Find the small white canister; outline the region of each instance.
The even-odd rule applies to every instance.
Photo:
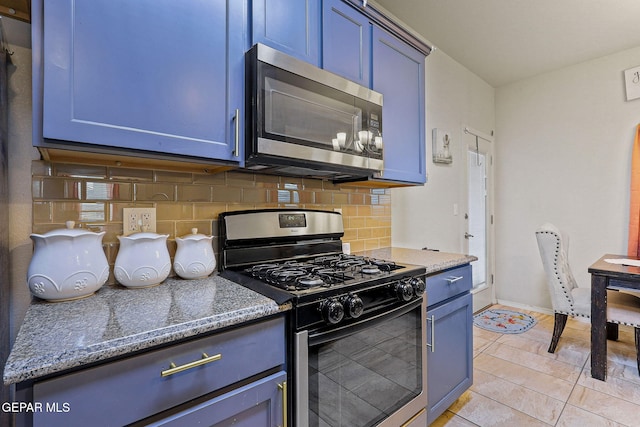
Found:
[[[171,262],[166,242],[169,235],[164,235],[153,233],[143,232],[125,236],[118,236],[120,246],[114,267],[114,276],[119,283],[129,288],[141,288],[153,286],[161,283],[168,277],[171,267]]]
[[[195,279],[207,277],[214,271],[216,264],[212,243],[213,237],[202,234],[198,234],[197,228],[192,228],[191,234],[181,237],[176,237],[177,249],[174,259],[173,268],[177,275],[184,279]]]

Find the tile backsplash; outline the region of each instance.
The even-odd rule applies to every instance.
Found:
[[[175,238],[188,234],[196,227],[200,233],[218,236],[217,219],[219,214],[228,211],[269,208],[299,208],[329,210],[342,209],[345,231],[343,242],[350,242],[352,252],[391,246],[391,198],[389,189],[352,187],[314,179],[282,177],[230,171],[213,174],[157,171],[151,170],[33,161],[32,170],[33,233],[41,233],[63,227],[66,221],[73,220],[79,226],[95,231],[106,231],[103,241],[109,262],[113,265],[118,248],[118,237],[123,231],[122,209],[129,207],[156,207],[157,233],[169,234],[168,243],[171,256],[175,253]],[[214,250],[218,253],[218,241],[214,239]]]

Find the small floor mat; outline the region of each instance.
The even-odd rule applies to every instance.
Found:
[[[527,314],[508,310],[492,309],[488,309],[474,316],[474,325],[481,328],[494,332],[510,334],[515,334],[522,333],[528,330],[536,324],[538,320]]]

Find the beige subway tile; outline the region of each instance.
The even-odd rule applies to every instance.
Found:
[[[303,178],[302,183],[302,188],[312,190],[320,189],[324,188],[322,180],[316,179],[307,178]]]
[[[209,203],[205,204],[195,204],[194,207],[193,219],[201,220],[204,219],[213,219],[218,217],[220,213],[226,212],[228,206],[224,203]]]
[[[247,173],[232,171],[228,171],[230,172],[226,172],[226,183],[228,186],[243,187],[255,187],[255,177],[253,173]]]
[[[365,249],[366,250],[378,249],[381,248],[379,239],[368,239],[364,241]]]
[[[286,177],[281,177],[280,182],[280,188],[293,190],[302,189],[303,187],[303,183],[302,178]]]
[[[175,185],[167,183],[160,184],[142,183],[134,183],[134,200],[139,201],[176,201],[175,194],[176,192]]]
[[[247,203],[264,203],[268,202],[268,192],[264,189],[246,188],[242,188],[242,202]]]
[[[155,182],[185,183],[189,183],[193,182],[193,177],[191,173],[178,172],[160,171],[154,171],[154,176]]]
[[[358,240],[361,240],[370,239],[373,237],[372,233],[372,229],[368,228],[364,228],[360,229],[357,229],[357,236]]]
[[[194,218],[194,205],[190,203],[156,203],[156,220],[189,220]]]
[[[197,229],[198,234],[212,235],[212,221],[211,220],[207,221],[177,221],[175,224],[175,232],[177,237],[181,237],[192,233],[192,229]]]
[[[43,179],[33,178],[32,181],[32,197],[34,200],[43,198]]]
[[[371,237],[380,238],[387,237],[387,229],[383,227],[377,227],[373,228],[370,228],[371,233]]]
[[[37,160],[33,160],[31,163],[31,172],[32,176],[38,176],[42,177],[47,176],[52,176],[52,165],[48,162]]]
[[[236,187],[214,186],[212,188],[212,202],[238,203],[242,203],[242,193],[241,188]]]
[[[357,193],[349,193],[349,204],[356,205],[363,205],[365,200],[365,198],[363,194]]]
[[[391,241],[391,237],[385,237],[379,239],[380,248],[391,247],[392,245]]]
[[[153,171],[144,169],[122,168],[113,167],[108,169],[108,175],[109,179],[113,180],[130,181],[146,181],[150,182],[153,181]]]
[[[53,175],[60,177],[86,178],[93,179],[105,179],[107,176],[107,168],[103,166],[84,165],[72,164],[65,164],[53,163]]]
[[[299,191],[295,190],[291,192],[292,194],[292,202],[294,203],[301,204],[299,203],[306,204],[311,204],[315,203],[315,193],[311,191]]]
[[[364,241],[360,241],[352,240],[350,241],[351,253],[364,251],[365,250],[365,246]]]
[[[315,203],[332,205],[333,201],[333,196],[331,192],[327,191],[317,191],[319,192],[315,192]]]
[[[193,183],[196,184],[223,185],[225,185],[226,178],[224,173],[218,173],[214,174],[193,174]]]
[[[123,233],[123,227],[122,223],[108,223],[101,227],[102,231],[105,231],[105,234],[103,238],[103,244],[114,244],[118,242],[117,236],[121,236]],[[115,257],[114,260],[115,262]]]
[[[65,199],[71,199],[80,200],[82,196],[81,189],[81,181],[77,180],[73,180],[53,178],[43,178],[41,182],[42,187],[41,190],[42,199],[56,199],[60,200]]]
[[[85,193],[84,200],[103,200],[124,201],[128,201],[132,200],[133,192],[131,183],[97,182],[90,181],[85,183]]]
[[[52,220],[52,209],[51,202],[47,202],[43,201],[44,202],[33,202],[33,223],[50,223]]]
[[[363,205],[365,206],[358,206],[357,209],[357,214],[360,216],[364,216],[366,217],[371,215],[372,213],[371,206]]]
[[[157,221],[156,224],[156,232],[159,234],[164,234],[169,235],[168,239],[175,239],[176,234],[175,229],[175,222],[173,221]]]
[[[357,207],[352,205],[347,205],[342,207],[342,211],[343,217],[352,217],[357,215]]]
[[[333,195],[332,204],[337,205],[345,205],[349,203],[349,197],[348,193],[333,193]]]
[[[58,223],[63,223],[70,220],[78,222],[102,222],[106,221],[106,207],[104,203],[98,202],[89,202],[83,203],[79,202],[75,203],[71,202],[52,202],[52,221]]]
[[[280,177],[273,175],[261,175],[255,174],[255,186],[261,188],[279,188],[280,182]]]
[[[343,241],[349,241],[356,240],[357,238],[357,229],[345,229],[343,239]]]
[[[239,203],[228,203],[226,211],[230,212],[233,211],[251,210],[256,208],[255,205],[250,205]]]
[[[348,224],[349,228],[364,228],[365,226],[365,218],[363,217],[349,217],[348,220]]]
[[[200,202],[211,202],[211,186],[207,185],[177,185],[177,201]]]

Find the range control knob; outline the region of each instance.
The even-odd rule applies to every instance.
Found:
[[[416,277],[414,277],[409,279],[409,281],[414,290],[416,296],[420,296],[421,295],[425,292],[426,286],[425,282],[420,278]]]
[[[414,294],[414,289],[412,285],[408,281],[404,280],[396,283],[395,287],[396,295],[400,301],[409,301],[413,298]]]
[[[332,298],[323,302],[321,306],[321,312],[324,320],[328,323],[333,325],[339,323],[343,319],[344,315],[344,308],[342,303],[336,299]]]
[[[347,316],[352,318],[356,318],[360,316],[363,312],[364,308],[364,304],[362,300],[358,295],[351,294],[346,297],[344,304],[344,307],[346,311]]]

